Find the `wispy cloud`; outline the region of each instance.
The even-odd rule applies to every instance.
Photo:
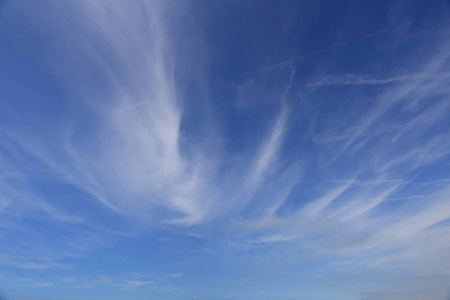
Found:
[[[186,276],[184,274],[180,273],[176,273],[168,275],[168,276],[172,278],[176,278]]]
[[[284,106],[276,120],[270,133],[265,141],[264,140],[260,153],[256,157],[252,171],[249,177],[249,185],[254,186],[260,184],[262,178],[268,169],[270,165],[274,160],[280,148],[282,143],[285,130],[285,126],[287,119],[287,111]]]
[[[348,182],[327,193],[327,194],[320,198],[315,200],[311,203],[310,203],[300,212],[303,214],[309,217],[316,217],[318,213],[319,213],[325,208],[330,205],[332,201],[333,201],[348,189],[356,181],[352,180],[349,180]]]
[[[134,292],[151,290],[156,293],[191,291],[193,286],[210,294],[225,290],[239,278],[256,286],[273,282],[283,287],[307,269],[321,269],[322,273],[372,271],[377,276],[394,264],[400,273],[408,269],[424,276],[450,277],[448,160],[450,152],[449,117],[450,47],[446,25],[430,33],[425,25],[408,22],[348,33],[349,39],[341,38],[345,32],[330,29],[339,42],[315,46],[317,41],[306,37],[298,51],[270,52],[278,63],[258,69],[268,59],[265,55],[248,64],[238,59],[226,33],[219,44],[209,31],[217,27],[202,24],[214,21],[201,18],[195,2],[178,5],[162,1],[110,2],[88,2],[41,4],[52,18],[32,17],[21,3],[11,4],[12,19],[6,29],[21,25],[26,33],[13,35],[28,40],[34,47],[24,47],[19,40],[10,40],[12,56],[36,57],[33,64],[19,60],[9,76],[20,81],[16,92],[8,80],[0,96],[11,97],[0,104],[0,265],[6,270],[42,275],[42,279],[24,279],[22,283],[36,288],[58,283],[74,289],[109,288]],[[89,261],[98,261],[102,249],[110,250],[104,258],[111,265],[93,273]],[[358,294],[369,299],[395,297],[392,291],[383,292]],[[422,297],[440,297],[441,283],[437,289],[417,291]],[[399,39],[394,47],[384,41],[391,34]],[[236,29],[229,23],[229,32],[247,32],[248,28]],[[412,294],[407,290],[396,293],[400,298]],[[256,53],[261,49],[247,48],[243,53]],[[306,259],[312,263],[308,268],[299,267]],[[301,56],[305,44],[312,50]],[[316,277],[307,275],[310,281],[321,282]],[[35,47],[35,39],[46,46]],[[259,71],[246,73],[245,67]],[[148,268],[156,272],[145,276]]]
[[[394,83],[404,81],[431,80],[446,80],[450,78],[450,73],[444,72],[440,73],[429,73],[431,74],[422,73],[414,75],[408,75],[384,78],[371,75],[363,74],[346,74],[335,76],[328,76],[320,80],[311,83],[307,83],[303,84],[310,87],[329,86],[362,85],[376,85]],[[298,84],[294,84],[293,87],[302,86],[302,84]]]
[[[124,288],[134,288],[146,285],[152,284],[154,282],[150,281],[144,281],[130,280],[126,280],[125,283]]]

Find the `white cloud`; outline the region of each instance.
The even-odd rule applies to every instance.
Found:
[[[330,205],[332,201],[333,201],[352,186],[355,181],[356,180],[352,179],[339,186],[335,189],[332,190],[322,197],[317,199],[310,203],[303,209],[302,209],[301,213],[309,217],[316,217],[318,213],[319,213],[325,208]]]
[[[124,286],[124,288],[136,288],[141,286],[148,285],[154,283],[151,281],[144,281],[130,280],[126,280]]]
[[[422,134],[447,117],[450,103],[442,98],[434,105],[424,106],[430,96],[442,96],[449,92],[446,86],[450,77],[445,68],[450,53],[445,43],[425,60],[416,62],[410,75],[378,77],[354,74],[331,76],[309,83],[309,87],[340,86],[385,85],[361,111],[337,113],[335,118],[321,118],[316,131],[310,123],[308,106],[301,118],[292,113],[298,104],[288,102],[295,74],[294,66],[310,54],[267,67],[262,71],[289,71],[291,76],[274,98],[280,105],[269,126],[260,135],[251,137],[258,145],[236,150],[238,156],[221,150],[214,153],[183,132],[185,99],[174,79],[176,43],[172,38],[162,1],[149,4],[123,3],[118,1],[113,4],[96,2],[80,2],[80,24],[67,26],[70,33],[56,38],[64,41],[62,55],[67,63],[67,72],[60,75],[77,100],[72,111],[68,103],[67,123],[60,127],[45,125],[39,138],[23,129],[0,131],[0,143],[9,155],[21,153],[15,163],[0,161],[7,171],[0,176],[0,213],[17,220],[24,216],[44,214],[47,224],[61,223],[61,230],[69,233],[62,247],[54,249],[45,234],[2,220],[0,228],[19,230],[24,238],[35,234],[37,241],[1,247],[0,251],[22,248],[18,256],[1,256],[0,264],[17,268],[38,270],[69,268],[57,260],[97,248],[113,245],[112,237],[121,234],[96,221],[74,212],[63,201],[39,194],[29,183],[33,178],[44,178],[69,185],[98,201],[109,212],[141,225],[167,226],[172,228],[192,226],[186,234],[207,243],[215,233],[198,234],[204,229],[218,230],[212,223],[217,220],[232,219],[237,228],[224,228],[226,242],[238,244],[241,248],[274,247],[279,243],[290,246],[296,256],[299,250],[329,257],[345,257],[349,264],[385,265],[392,262],[407,261],[430,273],[448,274],[448,225],[440,223],[450,218],[448,192],[445,188],[434,195],[406,190],[420,168],[430,166],[449,155],[449,136],[445,133],[435,134],[419,143],[414,141],[415,135]],[[99,276],[63,281],[80,287],[111,286],[122,288],[151,287],[165,292],[180,288],[146,278]],[[98,88],[74,79],[89,73],[89,65],[96,70],[95,75],[101,77]],[[291,130],[290,124],[297,121],[310,128]],[[296,153],[282,157],[284,145],[295,140],[287,150]],[[167,280],[185,276],[181,272],[163,276]],[[403,119],[396,120],[389,114],[398,109]],[[403,210],[402,201],[408,201],[415,210]],[[316,98],[298,100],[293,95],[294,101],[315,102]],[[74,45],[77,56],[64,45]],[[382,205],[392,205],[394,209],[385,211]],[[57,66],[57,59],[46,58]],[[78,65],[87,66],[81,73]],[[309,146],[309,138],[317,143]]]

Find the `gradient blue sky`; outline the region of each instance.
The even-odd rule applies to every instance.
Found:
[[[0,2],[0,298],[8,300],[112,300],[125,299],[308,300],[331,299],[354,300],[449,299],[450,279],[450,1],[428,1],[321,1],[176,1],[12,0]]]

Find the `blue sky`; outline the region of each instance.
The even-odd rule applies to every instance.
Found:
[[[260,299],[272,300],[331,299],[353,300],[448,299],[450,291],[450,2],[441,0],[431,1],[115,1],[65,0],[31,1],[0,1],[0,298],[8,300],[77,299]]]

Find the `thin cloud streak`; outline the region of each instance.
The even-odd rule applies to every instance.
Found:
[[[401,82],[404,81],[431,80],[435,81],[436,80],[446,80],[450,78],[450,73],[444,72],[435,74],[433,73],[421,73],[414,75],[407,75],[394,77],[390,77],[384,78],[371,75],[363,74],[346,74],[335,76],[328,76],[320,80],[311,83],[299,84],[294,84],[293,87],[305,86],[310,87],[335,86],[358,85],[378,85]]]

